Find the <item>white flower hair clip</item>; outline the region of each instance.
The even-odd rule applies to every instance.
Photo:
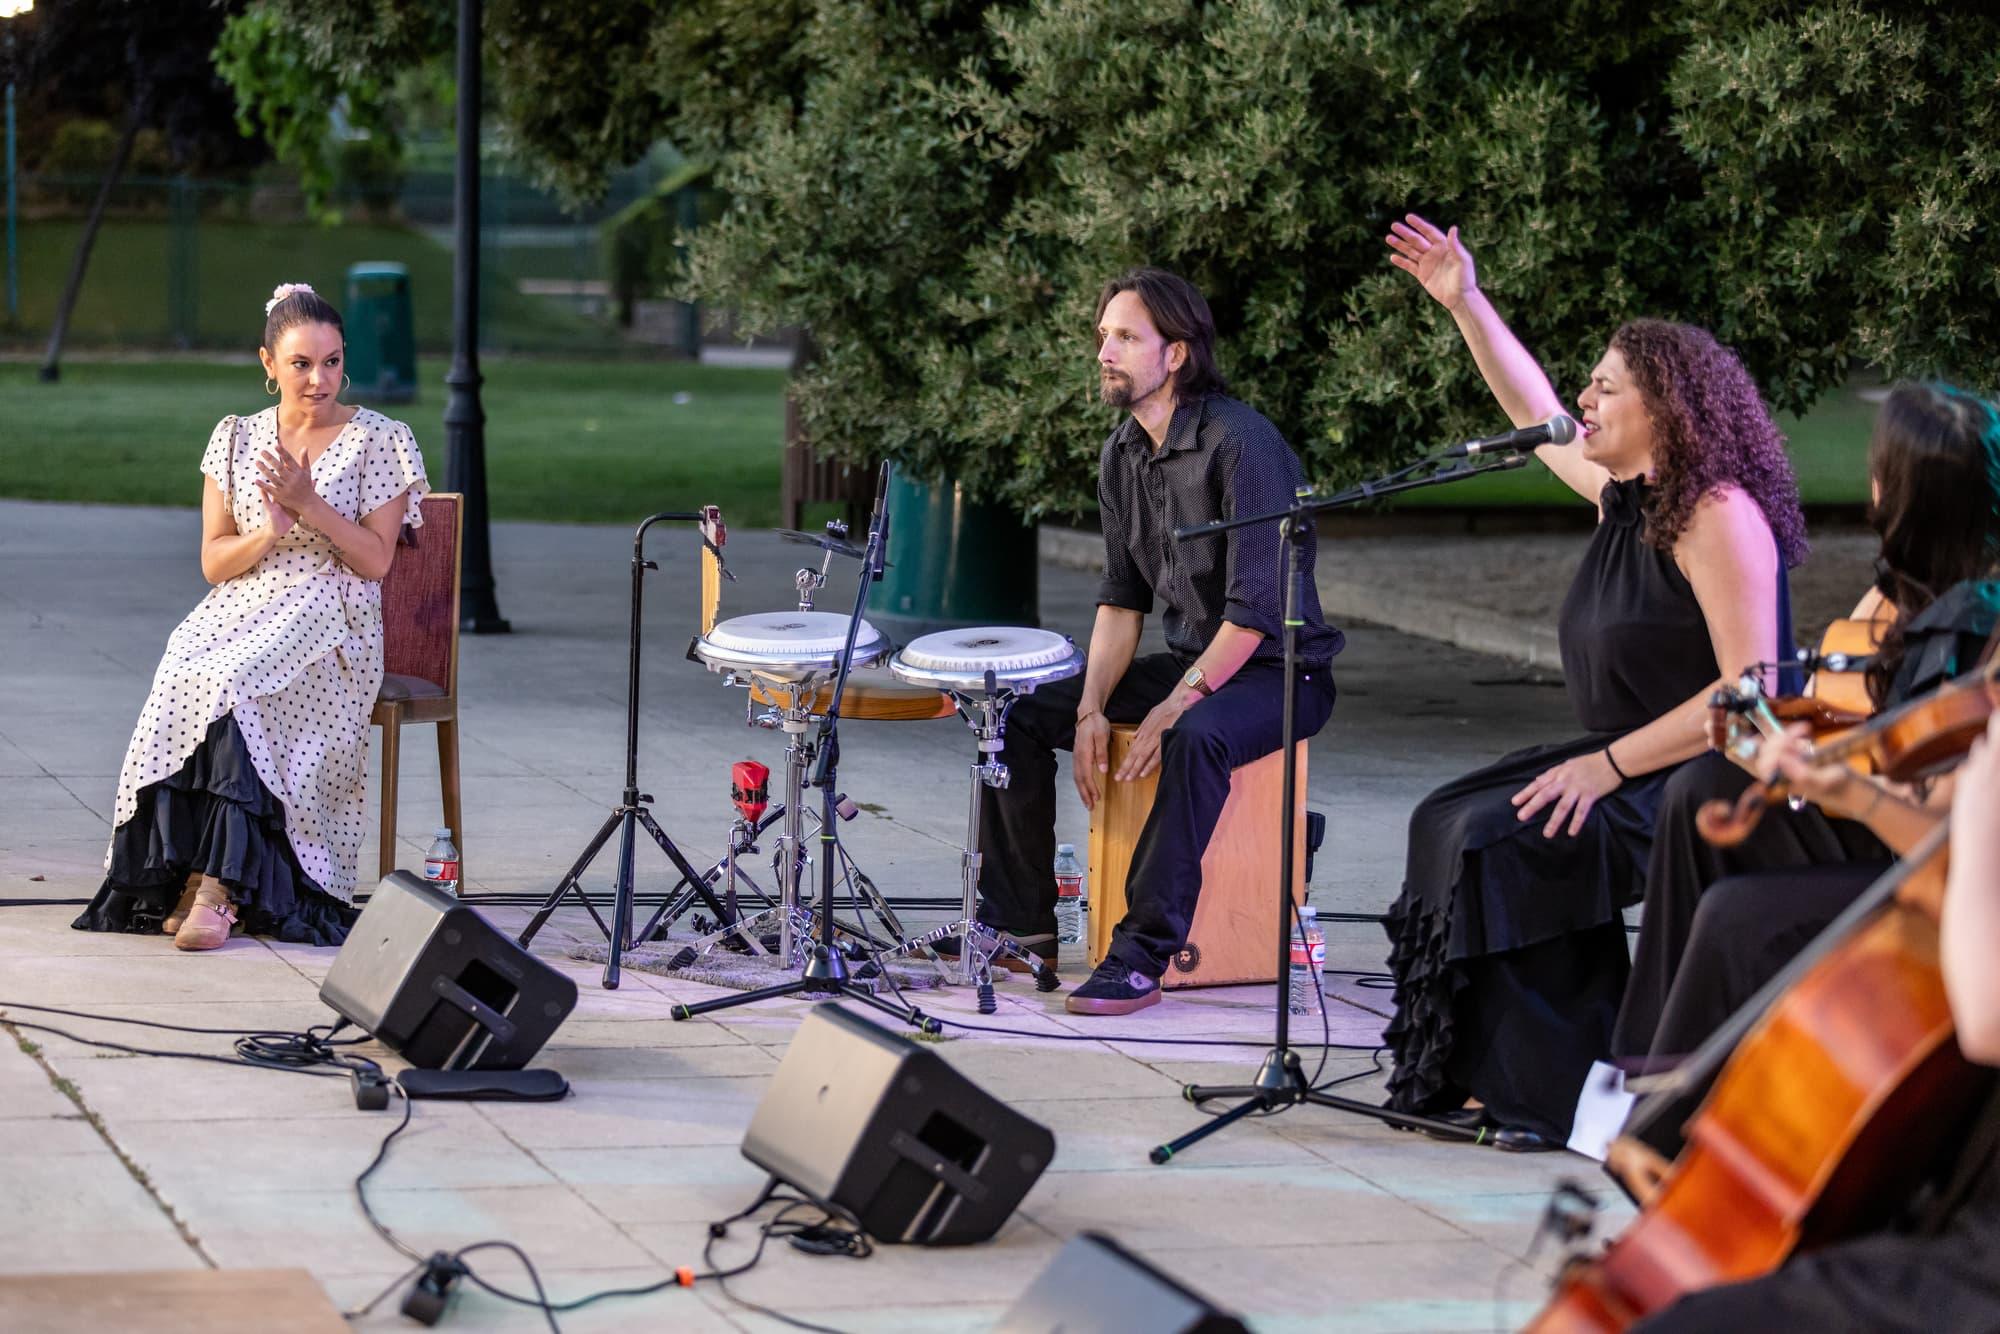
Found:
[[[266,303],[265,310],[267,317],[279,302],[293,295],[300,293],[314,294],[314,289],[307,283],[283,283],[274,288],[272,296]]]

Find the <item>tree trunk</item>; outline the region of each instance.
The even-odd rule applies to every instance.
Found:
[[[81,233],[63,293],[56,309],[39,377],[42,382],[56,382],[60,376],[59,362],[68,324],[80,292],[91,252],[112,192],[124,174],[138,133],[144,123],[149,95],[144,89],[135,94],[124,128],[98,194]]]

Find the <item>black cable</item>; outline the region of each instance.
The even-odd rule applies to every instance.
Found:
[[[730,1290],[726,1280],[748,1272],[760,1263],[771,1236],[797,1237],[828,1233],[845,1240],[806,1247],[815,1253],[841,1255],[854,1259],[865,1259],[873,1253],[873,1246],[857,1217],[839,1205],[795,1195],[779,1194],[775,1177],[767,1183],[754,1203],[728,1218],[711,1224],[702,1257],[719,1289],[732,1303],[790,1326],[823,1334],[844,1334],[838,1329],[805,1321],[751,1301]],[[716,1244],[726,1235],[728,1224],[744,1219],[774,1200],[784,1203],[779,1212],[760,1226],[758,1241],[749,1259],[725,1270],[716,1265],[713,1254]],[[822,1221],[803,1224],[790,1222],[790,1215],[804,1207],[821,1213]],[[836,1229],[829,1226],[836,1218],[845,1226]]]
[[[556,1307],[549,1302],[547,1292],[538,1271],[529,1257],[517,1244],[502,1240],[493,1240],[473,1244],[459,1249],[452,1257],[470,1281],[489,1293],[498,1296],[512,1296],[482,1278],[471,1266],[464,1264],[463,1257],[475,1251],[483,1249],[501,1249],[513,1253],[524,1266],[536,1292],[535,1305],[540,1309],[553,1334],[562,1334],[556,1318]]]
[[[225,1036],[253,1035],[295,1037],[301,1035],[263,1028],[212,1027],[171,1024],[163,1021],[91,1013],[32,1003],[0,1000],[0,1010],[17,1009],[61,1015],[65,1017],[151,1028],[166,1031]],[[372,1040],[364,1037],[337,1040],[331,1045],[352,1045]],[[329,1035],[348,1026],[347,1020],[326,1027]],[[307,1030],[308,1034],[319,1032],[316,1028]]]
[[[940,1025],[978,1033],[1026,1037],[1044,1040],[1122,1044],[1189,1046],[1253,1047],[1270,1048],[1270,1042],[1264,1039],[1181,1038],[1107,1034],[1041,1032],[1003,1027],[972,1024],[939,1016],[925,1015]],[[1298,1046],[1367,1053],[1382,1049],[1380,1044],[1308,1043],[1292,1044]]]

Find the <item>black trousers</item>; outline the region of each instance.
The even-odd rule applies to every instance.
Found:
[[[1192,707],[1163,735],[1157,798],[1136,846],[1127,884],[1127,912],[1111,938],[1110,955],[1132,969],[1157,979],[1184,943],[1201,884],[1201,858],[1229,793],[1231,770],[1275,752],[1280,748],[1284,678],[1279,663],[1253,661]],[[1072,749],[1083,680],[1081,676],[1038,689],[1012,706],[1000,759],[1010,768],[1010,787],[981,789],[981,922],[1022,936],[1054,931],[1057,893],[1052,872],[1058,772],[1054,751]],[[1103,714],[1112,723],[1137,724],[1176,687],[1186,665],[1169,653],[1136,657],[1106,703]],[[1328,668],[1301,669],[1295,704],[1297,738],[1316,736],[1331,716],[1335,692]]]
[[[1815,867],[1882,862],[1891,854],[1863,824],[1826,816],[1815,806],[1793,811],[1781,805],[1767,811],[1750,838],[1732,848],[1715,847],[1700,836],[1694,816],[1709,799],[1733,802],[1751,784],[1751,775],[1713,750],[1683,764],[1668,778],[1654,825],[1641,928],[1633,955],[1632,974],[1618,1016],[1610,1050],[1619,1057],[1640,1057],[1662,1050],[1685,1055],[1684,1029],[1662,1046],[1660,1029],[1672,1001],[1700,912],[1720,913],[1705,906],[1711,888],[1728,877]],[[1763,935],[1753,917],[1742,922],[1754,943]]]
[[[1681,964],[1658,1024],[1648,1063],[1659,1068],[1694,1051],[1809,945],[1894,863],[1885,860],[1802,867],[1793,870],[1728,877],[1708,889],[1696,910]],[[1676,1157],[1685,1144],[1683,1130],[1714,1084],[1711,1075],[1650,1118],[1652,1124],[1633,1133],[1668,1158]]]

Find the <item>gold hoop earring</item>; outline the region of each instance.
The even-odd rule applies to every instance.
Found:
[[[265,383],[265,389],[268,396],[275,396],[279,395],[280,391],[273,377],[267,376]]]

